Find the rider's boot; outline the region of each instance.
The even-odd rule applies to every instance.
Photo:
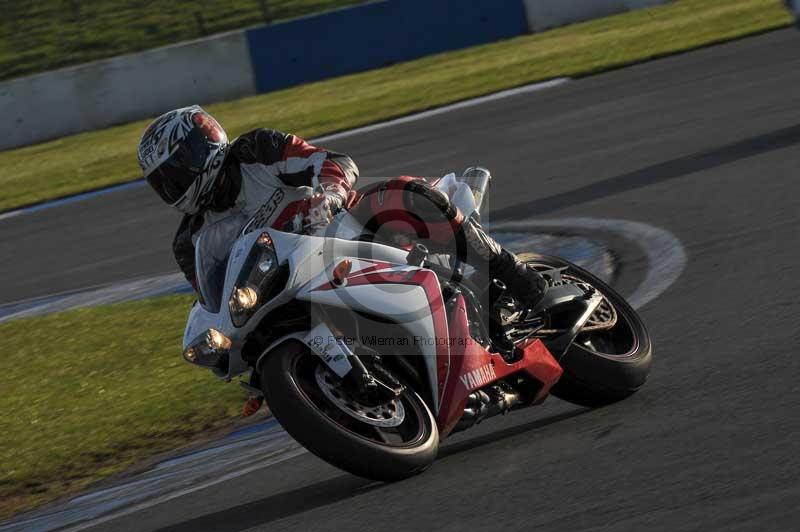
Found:
[[[547,289],[547,282],[543,276],[519,260],[517,256],[504,248],[496,241],[488,235],[478,223],[471,219],[462,223],[462,228],[468,248],[468,255],[473,254],[480,258],[468,261],[471,265],[489,277],[498,279],[504,283],[511,294],[529,307],[533,307],[540,302]]]

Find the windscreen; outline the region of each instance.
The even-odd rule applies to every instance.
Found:
[[[236,215],[227,217],[202,229],[198,235],[196,242],[196,276],[201,295],[201,303],[206,310],[215,313],[219,312],[223,296],[226,269],[231,249],[233,245],[238,238],[248,218],[243,215]]]

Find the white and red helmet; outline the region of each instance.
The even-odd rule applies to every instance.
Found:
[[[195,105],[165,113],[154,120],[145,131],[139,143],[138,159],[146,180],[166,203],[187,214],[195,214],[209,201],[229,147],[227,135],[217,121],[199,106]]]

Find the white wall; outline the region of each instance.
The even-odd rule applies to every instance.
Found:
[[[0,150],[42,141],[78,132],[96,129],[157,115],[170,109],[194,103],[206,103],[231,99],[255,93],[255,86],[248,48],[244,32],[234,32],[220,36],[113,58],[0,83]]]
[[[529,27],[531,32],[539,32],[551,28],[573,23],[602,17],[630,10],[666,3],[671,0],[524,0],[527,13]]]

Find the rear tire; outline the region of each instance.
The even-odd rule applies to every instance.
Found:
[[[267,356],[261,368],[262,386],[267,403],[278,421],[291,436],[307,449],[330,464],[361,477],[381,481],[396,481],[415,475],[430,467],[438,452],[439,436],[435,419],[425,403],[413,390],[407,388],[401,398],[408,416],[414,415],[416,419],[408,421],[416,424],[416,434],[410,442],[401,446],[384,444],[372,440],[344,425],[348,424],[368,433],[371,429],[363,423],[350,419],[320,393],[316,394],[307,376],[309,369],[320,365],[321,361],[299,342],[291,341],[281,345]]]
[[[630,335],[631,346],[626,353],[606,354],[593,350],[580,342],[580,335],[559,362],[564,370],[562,377],[551,390],[552,395],[569,402],[583,406],[596,407],[619,401],[636,392],[645,382],[651,369],[653,352],[651,339],[638,313],[613,289],[591,273],[568,261],[557,257],[528,253],[520,255],[520,259],[529,264],[541,265],[550,268],[568,267],[566,272],[594,286],[618,312],[618,323],[608,332],[613,332],[616,328],[627,327],[628,332],[620,330],[620,334]]]

